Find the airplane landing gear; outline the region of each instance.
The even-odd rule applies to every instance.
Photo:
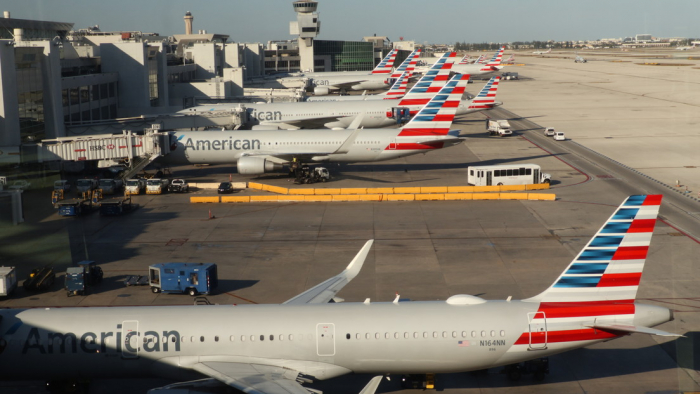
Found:
[[[546,374],[549,374],[549,361],[546,357],[527,361],[523,363],[506,365],[500,373],[505,373],[510,381],[515,382],[519,381],[523,374],[532,374],[536,381],[540,381],[544,380]]]

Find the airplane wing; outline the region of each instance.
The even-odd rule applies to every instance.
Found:
[[[367,81],[367,79],[357,79],[357,80],[338,83],[332,83],[328,86],[337,89],[349,89],[353,86],[361,83]]]
[[[283,303],[286,304],[304,304],[327,303],[333,299],[337,293],[359,273],[373,243],[373,240],[368,240],[355,257],[343,272],[300,294]]]
[[[325,128],[326,123],[339,120],[341,118],[345,117],[345,115],[334,115],[330,116],[322,116],[314,118],[285,119],[278,121],[264,121],[259,124],[266,125],[275,125],[284,128],[296,129],[299,128],[314,129],[318,129]]]
[[[299,373],[296,371],[284,368],[266,365],[225,362],[204,362],[193,365],[194,370],[208,376],[237,389],[250,394],[310,394],[296,379]]]

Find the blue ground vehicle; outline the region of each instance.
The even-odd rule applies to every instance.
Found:
[[[68,267],[66,271],[65,281],[65,285],[64,287],[69,297],[73,295],[86,295],[87,288],[101,282],[103,277],[103,271],[94,261],[86,260],[78,263],[78,267]]]
[[[217,266],[213,263],[161,263],[149,265],[149,284],[153,293],[186,293],[192,296],[200,294],[211,294],[218,284]]]

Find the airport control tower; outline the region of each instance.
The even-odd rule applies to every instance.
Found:
[[[294,1],[293,4],[294,9],[297,14],[297,21],[290,21],[290,35],[298,35],[298,41],[300,60],[300,70],[314,72],[314,39],[320,31],[320,21],[316,12],[318,4],[316,1]]]
[[[184,17],[185,23],[185,34],[190,35],[192,34],[193,28],[193,21],[194,17],[192,15],[190,11],[187,11]]]

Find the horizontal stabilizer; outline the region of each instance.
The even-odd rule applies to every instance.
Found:
[[[670,337],[683,337],[683,335],[671,333],[656,329],[647,327],[630,325],[618,324],[595,324],[595,325],[586,326],[588,327],[603,330],[608,331],[606,330],[619,331],[633,333],[637,333]]]

